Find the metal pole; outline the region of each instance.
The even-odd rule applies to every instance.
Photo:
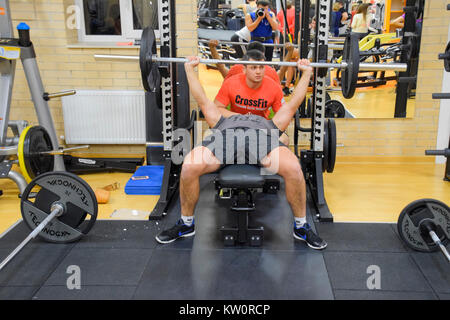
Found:
[[[56,204],[54,208],[50,214],[21,242],[1,263],[0,266],[0,271],[21,251],[26,244],[38,235],[51,220],[62,213],[64,209],[63,209],[62,205]]]
[[[82,145],[80,146],[65,148],[56,150],[42,151],[36,153],[39,154],[44,154],[55,155],[59,155],[64,154],[71,151],[81,149],[86,149],[90,148],[90,145]]]

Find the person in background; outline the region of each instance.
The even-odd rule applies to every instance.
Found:
[[[287,2],[286,0],[286,18],[288,25],[286,29],[288,30],[286,30],[289,35],[291,39],[287,38],[288,41],[293,42],[295,37],[294,35],[295,29],[295,8],[292,4],[292,0],[288,0]],[[285,27],[285,19],[283,10],[280,10],[277,14],[277,18],[279,22],[279,30],[282,35],[284,35]]]
[[[397,29],[403,29],[405,21],[405,13],[404,13],[399,17],[390,21],[391,28],[392,27],[393,27]],[[417,20],[416,18],[416,32],[417,34],[421,34],[422,26],[422,18],[418,18]]]
[[[269,8],[269,1],[263,0],[257,0],[257,11],[247,14],[245,18],[245,23],[247,27],[251,34],[251,42],[258,41],[264,43],[274,43],[272,35],[272,31],[278,30],[278,23],[275,15]],[[265,51],[266,61],[272,61],[274,47],[267,46]]]
[[[238,5],[237,8],[241,9],[244,13],[244,15],[245,15],[252,12],[256,11],[257,7],[256,0],[247,0],[245,4]]]
[[[333,36],[337,37],[341,34],[345,33],[345,30],[347,26],[348,20],[349,17],[347,12],[345,11],[343,1],[339,0],[334,3],[333,8],[332,17],[332,21],[330,25],[331,32]]]
[[[235,32],[236,33],[232,36],[230,40],[233,42],[239,42],[246,43],[250,42],[251,38],[251,36],[250,32],[247,27],[248,26],[244,26],[243,28]],[[234,57],[240,59],[238,58],[242,58],[244,54],[247,50],[246,51],[246,46],[245,44],[241,45],[233,44],[233,49],[234,49],[236,53]]]
[[[350,25],[352,24],[354,16],[357,12],[357,11],[359,4],[357,3],[353,3],[351,9],[351,14]]]
[[[370,22],[369,19],[369,15],[368,11],[371,4],[367,3],[366,3],[359,6],[355,15],[353,18],[351,26],[352,33],[358,35],[359,39],[361,39],[368,35],[369,31],[368,27]]]

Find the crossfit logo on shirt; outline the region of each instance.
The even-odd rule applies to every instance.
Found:
[[[239,95],[237,95],[235,99],[235,101],[236,105],[242,108],[245,108],[249,110],[266,110],[268,107],[268,101],[264,99],[260,98],[261,99],[249,99],[243,98]]]

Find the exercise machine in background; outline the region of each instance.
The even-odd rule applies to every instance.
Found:
[[[22,194],[25,188],[30,181],[41,174],[51,171],[67,171],[78,174],[105,171],[111,171],[134,172],[138,166],[143,164],[144,158],[90,158],[74,157],[67,153],[75,149],[88,148],[89,146],[62,149],[59,145],[54,124],[48,104],[49,99],[76,94],[76,90],[71,90],[50,94],[45,91],[37,64],[35,51],[30,38],[30,27],[24,23],[20,23],[17,27],[19,38],[14,38],[11,15],[8,0],[0,0],[0,7],[4,9],[4,13],[0,17],[0,69],[1,73],[0,88],[0,179],[10,179],[14,181]],[[23,120],[10,120],[9,118],[16,63],[19,58],[22,62],[24,71],[38,120],[39,126],[28,126],[28,122]],[[19,164],[22,173],[11,170],[14,164]],[[8,131],[12,132],[12,136],[8,136]]]
[[[11,156],[17,154],[17,149],[21,133],[29,124],[25,121],[10,121],[9,116],[11,99],[15,73],[16,61],[20,59],[22,63],[39,123],[47,131],[50,142],[57,150],[59,148],[58,141],[49,107],[47,101],[52,98],[74,93],[72,91],[60,93],[52,95],[45,92],[36,61],[36,57],[33,45],[30,40],[29,31],[29,27],[25,24],[21,23],[18,27],[19,39],[13,39],[13,29],[8,0],[0,0],[0,7],[5,9],[0,18],[0,69],[1,73],[0,86],[0,178],[7,178],[12,180],[18,185],[21,194],[27,185],[25,178],[20,173],[10,170],[15,161],[11,160]],[[61,156],[55,156],[53,170],[62,171],[66,170]],[[14,137],[7,137],[8,127],[12,132]]]

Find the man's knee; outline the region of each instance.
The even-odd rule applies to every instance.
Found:
[[[289,160],[284,162],[280,164],[280,170],[279,174],[286,180],[294,179],[298,181],[304,181],[304,178],[302,169],[300,164],[298,160],[294,159],[293,160]]]
[[[205,166],[204,164],[185,162],[182,166],[180,177],[181,180],[188,180],[195,179],[201,176]]]
[[[211,152],[210,150],[205,147],[199,147],[192,150],[184,159],[181,171],[180,179],[186,180],[187,179],[196,179],[202,175],[211,171],[213,171],[219,166],[219,162]]]

